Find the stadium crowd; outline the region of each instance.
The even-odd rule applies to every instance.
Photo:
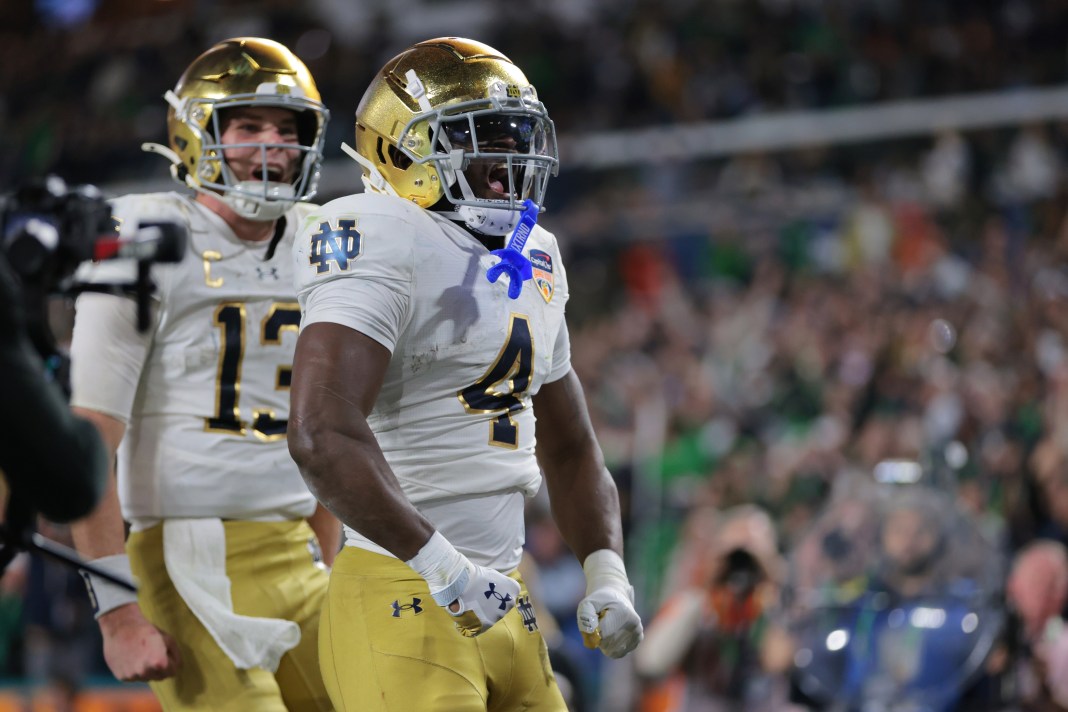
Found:
[[[866,476],[885,457],[920,457],[931,464],[1007,560],[1037,538],[1068,542],[1068,196],[1068,132],[1062,124],[1043,124],[846,147],[815,146],[792,152],[594,172],[565,170],[551,187],[544,225],[562,237],[573,294],[569,305],[574,359],[610,469],[620,483],[640,612],[649,621],[680,579],[694,512],[756,503],[773,517],[780,555],[786,555],[842,482]],[[816,108],[1064,83],[1068,6],[1039,0],[845,3],[805,1],[628,3],[591,3],[536,3],[529,21],[539,32],[515,33],[487,7],[485,38],[528,69],[561,134],[743,116],[784,109]],[[96,18],[73,29],[43,25],[28,6],[0,9],[11,39],[0,45],[0,184],[52,170],[73,182],[103,183],[159,173],[159,164],[138,152],[140,140],[158,140],[164,107],[159,97],[188,60],[188,49],[231,34],[263,34],[288,43],[307,60],[334,115],[327,151],[352,138],[349,117],[373,70],[395,49],[391,15],[381,10],[367,26],[343,38],[325,0],[310,11],[266,1],[252,21],[238,2],[214,6],[178,0],[119,22],[128,5],[102,2]],[[9,680],[60,676],[71,687],[106,672],[85,597],[75,582],[44,585],[49,566],[22,560],[0,584],[0,665]],[[561,645],[577,670],[578,705],[615,710],[620,702],[601,690],[599,659],[585,654],[568,616],[583,594],[581,566],[566,556],[534,503],[527,541],[565,640]],[[622,704],[637,705],[641,690],[630,688]],[[57,648],[84,658],[48,660]]]
[[[867,149],[847,173],[828,151],[807,175],[797,167],[811,156],[746,156],[710,168],[679,167],[677,176],[648,176],[622,190],[601,185],[581,204],[556,219],[572,246],[574,349],[606,455],[631,494],[631,554],[644,581],[647,612],[670,593],[679,561],[669,554],[679,541],[687,549],[685,519],[694,510],[758,503],[775,517],[781,551],[786,554],[842,481],[868,477],[883,458],[914,457],[929,462],[1006,556],[1039,536],[1068,543],[1063,439],[1068,371],[1063,307],[1068,288],[1063,138],[1057,127],[1037,126],[1012,131],[940,136],[922,145],[899,141]],[[665,185],[696,185],[679,204],[660,194]]]
[[[1062,30],[1068,20],[1068,7],[1046,0],[984,0],[980,2],[896,0],[863,3],[780,0],[707,2],[634,0],[623,4],[602,1],[530,3],[523,24],[538,30],[517,32],[501,6],[468,2],[392,5],[383,2],[352,5],[321,0],[296,7],[279,0],[257,3],[253,14],[243,2],[203,3],[187,0],[151,4],[124,0],[75,3],[5,3],[0,13],[5,41],[0,49],[0,184],[51,169],[72,182],[103,183],[154,174],[156,164],[139,153],[141,140],[158,140],[164,108],[159,98],[183,68],[190,50],[235,35],[269,36],[293,48],[319,79],[322,96],[336,118],[349,117],[374,71],[413,35],[476,34],[494,46],[507,47],[511,58],[527,70],[562,134],[746,116],[787,109],[838,107],[892,100],[1053,85],[1065,79]],[[340,156],[339,141],[352,138],[346,120],[334,120],[327,156]]]

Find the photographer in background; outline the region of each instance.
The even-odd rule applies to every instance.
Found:
[[[103,494],[108,466],[103,443],[93,425],[69,412],[60,387],[47,373],[40,347],[29,336],[31,325],[27,323],[26,275],[17,275],[5,254],[13,236],[3,234],[0,248],[0,374],[0,467],[8,486],[8,514],[3,564],[8,562],[18,543],[11,538],[27,535],[35,511],[55,522],[67,522],[88,514]],[[37,333],[47,332],[47,324],[36,324]],[[41,308],[30,310],[41,319],[45,311]]]
[[[695,510],[687,520],[680,559],[683,569],[676,577],[677,585],[647,629],[645,642],[636,652],[636,671],[645,681],[641,712],[724,711],[792,710],[786,699],[785,673],[793,653],[783,634],[771,622],[768,614],[777,606],[784,563],[778,551],[774,526],[767,513],[755,505],[742,505],[720,512],[707,508]]]

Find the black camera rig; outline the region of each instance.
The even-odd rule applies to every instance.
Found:
[[[69,188],[63,180],[55,176],[31,182],[0,199],[0,249],[20,281],[31,340],[45,358],[56,353],[45,310],[48,296],[55,294],[72,296],[84,291],[101,291],[132,294],[137,298],[139,328],[146,329],[149,317],[149,298],[153,289],[149,268],[153,262],[176,262],[181,260],[187,237],[184,226],[167,222],[141,222],[134,237],[121,238],[109,205],[96,186],[86,185]],[[78,283],[74,272],[83,262],[133,258],[138,264],[137,279],[127,283]]]
[[[121,236],[110,207],[98,189],[88,185],[69,188],[62,179],[54,176],[28,183],[0,199],[0,277],[6,289],[0,290],[0,320],[9,312],[17,341],[21,327],[44,364],[46,372],[68,396],[66,356],[59,351],[49,323],[47,304],[53,295],[73,296],[84,291],[100,291],[135,296],[138,306],[138,327],[146,330],[150,319],[151,267],[154,262],[178,262],[183,258],[187,237],[185,226],[174,223],[140,223],[134,236]],[[4,521],[0,529],[0,573],[21,549],[43,554],[133,590],[133,583],[81,560],[76,551],[46,539],[35,531],[36,511],[32,502],[12,484]],[[136,261],[136,278],[126,283],[80,283],[76,278],[77,267],[85,262],[127,258]]]

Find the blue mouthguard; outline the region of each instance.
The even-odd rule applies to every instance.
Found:
[[[499,262],[488,269],[486,276],[491,283],[495,283],[503,273],[507,273],[509,279],[508,296],[513,300],[518,298],[522,290],[523,282],[532,278],[532,267],[529,259],[522,254],[526,242],[536,223],[540,208],[534,201],[527,199],[523,201],[524,207],[521,217],[506,246],[502,249],[492,251],[491,254],[500,258]]]

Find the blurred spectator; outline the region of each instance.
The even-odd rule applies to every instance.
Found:
[[[1039,539],[1030,543],[1020,550],[1013,561],[1006,588],[1007,597],[1020,617],[1026,639],[1033,643],[1040,642],[1051,621],[1056,625],[1068,603],[1068,553],[1062,543]]]
[[[1050,143],[1043,127],[1035,125],[1026,127],[1017,134],[1010,146],[1002,184],[994,186],[1004,198],[1016,202],[1027,202],[1054,197],[1059,187],[1061,169],[1058,157]]]
[[[955,208],[964,197],[971,167],[969,150],[966,142],[959,132],[952,130],[947,130],[938,134],[933,147],[924,157],[921,166],[923,186],[933,205],[940,209]]]
[[[778,605],[778,593],[784,566],[778,552],[774,527],[767,512],[747,504],[721,512],[699,508],[687,518],[689,538],[683,541],[676,586],[649,626],[645,640],[636,653],[635,671],[646,680],[640,708],[644,712],[756,710],[780,711],[791,708],[786,701],[786,681],[782,673],[788,666],[791,652],[780,633],[773,629],[770,614]]]
[[[818,526],[805,535],[791,556],[791,574],[784,611],[794,645],[793,698],[817,709],[911,709],[968,712],[1000,709],[1005,700],[1001,680],[1006,668],[1004,647],[998,644],[1005,617],[1001,598],[1002,554],[985,539],[975,519],[954,504],[951,494],[919,483],[871,486],[840,498],[820,516]],[[918,462],[881,462],[875,473],[881,481],[918,482],[927,477]]]
[[[57,711],[75,710],[80,692],[90,678],[107,673],[100,653],[102,646],[90,603],[84,594],[84,583],[76,569],[38,555],[29,557],[29,569],[24,606],[25,624],[24,672],[32,686],[41,689]],[[42,520],[42,534],[69,547],[71,543],[68,530],[50,525]]]
[[[561,690],[572,712],[596,709],[603,656],[598,651],[585,648],[577,624],[577,605],[585,596],[585,576],[581,565],[570,552],[548,510],[548,503],[543,489],[540,498],[534,500],[527,506],[526,525],[526,554],[523,561],[524,579],[528,586],[536,609],[538,624],[549,649],[550,660],[557,675]]]
[[[526,550],[536,566],[540,592],[539,602],[556,621],[563,622],[561,629],[574,627],[573,622],[578,603],[585,597],[585,579],[581,566],[570,553],[565,542],[545,508],[532,505],[528,510]]]
[[[1068,637],[1063,616],[1068,600],[1068,554],[1063,544],[1049,540],[1036,540],[1024,547],[1014,559],[1006,588],[1006,597],[1021,621],[1024,648],[1020,665],[1021,700],[1026,710],[1068,710]]]

